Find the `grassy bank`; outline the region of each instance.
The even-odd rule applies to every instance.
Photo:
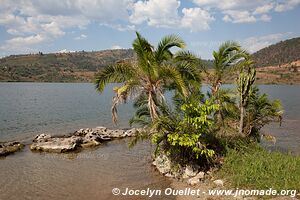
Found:
[[[225,159],[224,164],[221,169],[218,175],[228,181],[230,186],[238,188],[261,189],[267,189],[272,188],[277,190],[290,189],[300,191],[300,157],[289,154],[277,152],[269,152],[261,147],[255,145],[238,151],[230,149]]]

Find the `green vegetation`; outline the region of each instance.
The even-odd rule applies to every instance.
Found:
[[[183,63],[182,65],[181,60],[193,60],[193,55],[187,52],[179,51],[175,56],[169,49],[173,47],[184,48],[185,44],[180,37],[172,35],[164,37],[158,44],[157,48],[152,47],[149,42],[138,33],[137,36],[133,43],[133,48],[137,56],[137,61],[135,61],[113,65],[107,67],[96,75],[96,87],[99,92],[102,92],[107,84],[112,82],[117,83],[124,83],[122,86],[114,88],[116,94],[113,99],[112,110],[113,121],[117,122],[117,105],[126,101],[131,96],[138,96],[137,100],[147,99],[147,108],[152,121],[159,116],[159,110],[158,106],[164,102],[164,92],[167,88],[172,87],[177,91],[180,96],[187,96],[190,91],[192,84],[201,80],[200,75],[195,68],[192,61]]]
[[[209,164],[213,163],[213,157],[217,154],[215,146],[217,141],[216,140],[209,130],[213,127],[214,123],[212,113],[218,111],[218,105],[213,103],[212,101],[206,100],[203,104],[198,101],[194,100],[182,105],[181,110],[183,117],[178,117],[177,113],[166,114],[155,120],[151,126],[152,131],[152,142],[157,146],[155,154],[166,154],[172,161],[181,165],[189,164],[192,162],[205,168],[209,168]]]
[[[218,176],[227,180],[231,186],[236,188],[253,189],[265,189],[272,188],[278,190],[278,191],[286,189],[295,190],[300,191],[300,182],[299,184],[300,176],[300,158],[287,153],[275,152],[269,152],[258,145],[254,144],[240,149],[229,149],[224,160],[221,170],[218,172]]]
[[[44,53],[23,55],[14,55],[6,57],[0,59],[0,81],[21,81],[44,82],[90,82],[96,71],[100,70],[106,66],[127,59],[133,59],[134,55],[132,50],[128,49],[122,50],[110,50],[89,52],[60,53],[42,54]]]
[[[130,98],[134,100],[135,113],[129,123],[142,126],[144,130],[135,139],[132,144],[136,143],[140,139],[150,139],[156,148],[153,156],[164,155],[171,160],[175,173],[187,165],[199,165],[204,171],[216,167],[222,167],[218,174],[225,177],[233,186],[260,189],[299,189],[300,172],[297,167],[300,163],[300,158],[291,155],[276,152],[270,153],[259,146],[260,138],[274,140],[272,135],[261,135],[260,131],[263,126],[271,122],[280,122],[283,111],[279,100],[269,100],[266,94],[261,94],[255,85],[256,73],[251,56],[235,42],[225,42],[217,51],[213,52],[214,59],[209,67],[190,52],[181,50],[186,46],[179,36],[171,35],[164,37],[155,48],[143,37],[137,32],[133,44],[133,48],[138,59],[112,65],[99,72],[95,78],[95,87],[101,93],[108,83],[121,83],[121,86],[114,88],[115,94],[113,100],[112,111],[113,121],[117,123],[117,105],[125,102]],[[235,89],[223,89],[222,83],[226,77],[234,74],[237,76]],[[206,95],[201,92],[202,74],[208,75],[211,90]],[[164,98],[167,91],[171,91],[172,97],[171,103]],[[171,47],[177,47],[181,49],[176,52],[171,51]]]

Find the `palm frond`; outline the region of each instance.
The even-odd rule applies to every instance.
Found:
[[[129,64],[115,64],[117,65],[113,65],[106,67],[101,71],[95,75],[95,81],[94,81],[96,89],[100,92],[104,92],[103,91],[105,87],[108,83],[120,83],[132,78],[132,77],[136,75],[136,73],[133,66]]]
[[[162,39],[159,43],[155,52],[155,56],[156,60],[159,64],[163,61],[171,57],[172,55],[170,48],[175,47],[181,48],[185,48],[186,44],[185,43],[179,36],[175,35],[169,35],[162,38]]]
[[[183,78],[177,68],[169,65],[163,65],[165,66],[161,68],[160,73],[161,77],[167,80],[171,81],[175,83],[179,92],[184,96],[186,96],[188,95],[188,91],[187,86],[184,81]]]

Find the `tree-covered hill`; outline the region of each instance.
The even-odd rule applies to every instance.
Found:
[[[4,82],[11,81],[50,82],[90,82],[93,80],[95,73],[104,67],[124,60],[132,60],[135,56],[132,49],[119,49],[117,50],[108,50],[88,52],[83,51],[70,53],[53,53],[45,54],[41,53],[37,54],[17,55],[13,55],[6,57],[0,59],[0,81]],[[300,37],[283,41],[262,49],[253,54],[253,59],[258,73],[257,80],[261,83],[287,83],[291,84],[296,83],[300,83]],[[212,65],[212,60],[203,60],[203,64],[210,69]],[[227,81],[232,82],[232,77]]]
[[[131,49],[120,49],[118,50],[107,50],[90,52],[80,51],[82,52],[64,53],[55,53],[45,54],[41,53],[37,54],[15,55],[10,56],[0,59],[0,81],[25,81],[48,82],[86,82],[91,80],[95,72],[106,66],[122,60],[131,59],[135,56]]]
[[[253,54],[253,58],[257,67],[273,66],[277,65],[281,65],[293,62],[294,61],[300,60],[300,37],[296,38],[295,38],[279,42],[279,43],[272,45],[269,46],[260,50]]]

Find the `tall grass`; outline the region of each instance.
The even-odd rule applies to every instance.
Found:
[[[227,180],[231,186],[244,189],[268,189],[270,188],[278,190],[289,189],[300,191],[300,157],[294,156],[289,153],[273,152],[269,152],[261,147],[257,145],[253,145],[253,146],[239,150],[229,149],[224,161],[224,164],[218,174],[220,176]]]

